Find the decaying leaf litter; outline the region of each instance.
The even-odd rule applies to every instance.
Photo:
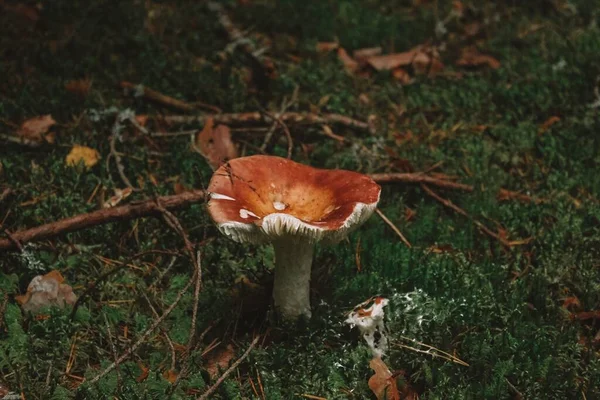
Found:
[[[11,339],[20,325],[23,336],[44,334],[58,344],[52,357],[42,359],[44,372],[25,378],[22,372],[31,356],[12,342],[0,379],[12,392],[35,393],[36,382],[56,382],[54,391],[76,390],[96,396],[122,394],[134,386],[155,398],[160,393],[194,396],[301,396],[307,398],[364,395],[410,397],[469,393],[484,398],[596,394],[597,358],[597,266],[591,257],[596,237],[598,187],[588,178],[566,190],[564,176],[586,176],[582,164],[593,162],[584,150],[567,151],[565,131],[578,130],[584,137],[593,126],[591,76],[580,67],[583,84],[576,83],[563,93],[583,93],[589,88],[591,97],[570,102],[557,97],[553,106],[512,92],[524,85],[543,93],[532,76],[504,74],[520,67],[506,50],[515,47],[513,40],[547,41],[544,25],[514,17],[521,9],[485,9],[457,2],[442,9],[422,1],[401,12],[437,15],[428,32],[396,39],[369,37],[357,42],[348,29],[329,36],[312,31],[311,41],[336,40],[311,51],[297,49],[307,33],[291,35],[295,24],[280,28],[290,44],[282,48],[267,26],[244,31],[250,17],[264,9],[247,1],[232,6],[213,5],[197,10],[216,22],[198,28],[215,39],[214,57],[184,62],[197,78],[198,72],[227,74],[255,100],[244,104],[205,89],[177,87],[133,76],[107,79],[90,73],[65,77],[59,103],[72,112],[66,113],[47,103],[22,111],[8,105],[10,118],[3,120],[2,144],[20,154],[2,156],[2,248],[17,248],[3,268],[2,328]],[[389,236],[383,223],[374,219],[341,250],[321,249],[316,257],[322,263],[313,290],[331,294],[316,308],[313,327],[288,332],[263,316],[269,303],[254,305],[248,316],[243,293],[234,302],[218,288],[229,289],[241,270],[252,287],[268,290],[272,255],[223,244],[204,216],[202,191],[172,191],[177,186],[200,189],[223,159],[263,152],[286,157],[289,144],[295,161],[383,175],[392,182],[384,190],[381,215],[410,240],[410,249]],[[371,364],[355,334],[343,332],[343,311],[383,289],[391,300],[390,335],[405,344],[391,347],[384,364]],[[60,309],[35,319],[19,310],[12,297],[26,291],[29,280],[54,268],[64,274],[78,296],[69,321],[62,322]],[[176,6],[144,5],[140,20],[149,38],[172,46],[167,21],[179,12]],[[1,6],[22,19],[11,22],[11,29],[51,29],[35,24],[51,10]],[[221,358],[203,356],[234,347],[233,368],[219,367],[226,379],[201,375]],[[557,61],[550,56],[535,65],[541,75],[560,72],[559,65],[578,63],[556,49]],[[547,381],[544,377],[576,363],[586,366],[575,376]],[[556,2],[554,19],[580,24],[568,7]],[[513,343],[518,339],[542,349],[538,355],[497,343]],[[297,99],[287,108],[280,99],[293,97],[289,79],[299,86]],[[559,241],[568,240],[574,260],[556,250]],[[165,356],[160,360],[145,357],[140,350],[149,346]],[[67,36],[67,41],[47,44],[53,53],[79,38]],[[383,21],[386,10],[369,10],[373,25]],[[545,321],[545,330],[562,338],[547,341],[535,318]],[[93,99],[96,93],[115,101],[113,110]],[[351,81],[357,83],[345,100],[338,91]],[[493,278],[497,290],[483,289],[476,282]],[[207,129],[208,121],[229,129],[229,135]],[[518,28],[508,32],[499,25],[513,18]],[[277,363],[277,351],[286,353],[292,365]],[[506,84],[502,89],[484,84],[497,78]],[[502,309],[477,314],[493,304],[503,304]],[[454,103],[434,96],[435,91],[454,98]],[[303,358],[311,347],[317,364]],[[533,386],[518,370],[537,377]],[[81,327],[94,327],[81,337],[75,331]],[[319,88],[321,70],[331,74]],[[321,329],[323,322],[345,339]],[[491,154],[476,143],[497,146]],[[470,91],[475,104],[457,94]],[[223,320],[206,332],[215,316]],[[117,84],[130,91],[120,98]],[[470,186],[470,192],[453,191],[462,185]],[[306,371],[323,371],[309,380]],[[559,335],[552,327],[569,327]],[[489,113],[491,105],[504,119]],[[483,93],[495,93],[492,103]],[[495,168],[476,162],[479,157]],[[178,208],[197,203],[185,212]],[[59,337],[57,327],[69,333]],[[449,209],[447,214],[432,199]],[[361,282],[374,273],[371,283]]]

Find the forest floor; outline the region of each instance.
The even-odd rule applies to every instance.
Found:
[[[204,202],[151,217],[120,220],[0,250],[0,394],[12,392],[27,400],[56,398],[183,399],[205,396],[216,399],[374,399],[370,351],[358,332],[343,322],[354,306],[377,294],[390,299],[385,311],[390,348],[383,359],[394,376],[387,381],[389,399],[600,399],[600,89],[600,6],[588,0],[480,1],[375,0],[315,1],[232,1],[224,2],[125,0],[31,2],[0,0],[0,241],[29,228],[107,207],[117,207],[206,187],[219,157],[262,153],[286,157],[290,145],[292,160],[322,168],[340,168],[366,173],[422,173],[432,178],[473,186],[471,191],[402,182],[384,183],[379,208],[390,224],[376,214],[346,240],[334,246],[316,246],[312,281],[313,318],[292,325],[278,321],[270,310],[274,251],[268,246],[237,244],[220,234],[208,216]],[[51,307],[31,312],[23,295],[33,277],[50,273],[80,297],[75,307]],[[288,118],[289,138],[271,117],[284,111],[324,117],[301,123]],[[209,117],[228,126],[231,139],[221,130],[207,128]],[[202,116],[198,120],[174,121],[173,115]],[[201,280],[195,279],[196,261],[201,265]],[[404,244],[393,228],[403,233],[410,245]],[[228,17],[237,31],[223,27]],[[220,376],[239,359],[222,382]],[[358,123],[330,117],[339,114]]]

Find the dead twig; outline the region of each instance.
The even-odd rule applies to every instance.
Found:
[[[199,397],[198,396],[197,400],[205,400],[210,398],[210,397],[231,373],[236,370],[243,360],[248,357],[253,348],[255,347],[259,340],[261,336],[256,336],[250,345],[241,357],[236,360],[221,376],[218,380]]]
[[[461,208],[457,206],[449,200],[441,197],[427,186],[426,184],[421,184],[422,189],[429,195],[442,204],[447,207],[451,209],[457,213],[466,217],[472,221],[480,230],[492,238],[500,242],[504,247],[510,247],[517,242],[510,242],[505,239],[501,237],[495,232],[492,231],[479,221],[471,217],[466,211]]]
[[[423,173],[378,173],[368,175],[378,183],[392,183],[396,182],[413,183],[422,183],[436,186],[448,189],[455,189],[470,192],[474,190],[473,186],[459,183],[444,179],[440,179],[432,177]]]
[[[402,233],[389,218],[386,217],[380,209],[376,208],[375,211],[387,225],[391,227],[394,232],[398,235],[403,243],[409,248],[413,247],[410,243]]]
[[[116,365],[117,378],[118,386],[120,386],[121,377],[120,376],[120,369],[118,361],[118,355],[116,347],[112,337],[112,334],[110,329],[110,325],[107,317],[106,314],[103,314],[109,342],[113,355]]]
[[[201,102],[188,103],[166,95],[140,84],[137,85],[126,81],[121,81],[119,86],[126,91],[127,95],[131,93],[134,97],[142,97],[150,101],[176,109],[187,112],[197,111],[199,109],[207,109],[216,113],[222,113],[221,109],[215,106]]]
[[[183,296],[196,279],[196,270],[191,278],[177,295],[173,302],[163,313],[160,317],[156,319],[153,323],[140,337],[132,346],[127,349],[123,355],[122,355],[110,365],[106,369],[89,381],[90,385],[96,383],[113,370],[126,359],[130,357],[133,353],[150,335],[174,309],[180,301]]]
[[[279,124],[284,131],[284,132],[286,136],[288,145],[287,152],[287,159],[291,159],[293,147],[293,142],[291,134],[288,127],[287,126],[281,119],[278,115],[272,115],[269,113],[265,111],[264,114],[268,116],[270,118],[275,121],[275,123]]]
[[[175,124],[203,123],[209,118],[213,118],[215,124],[224,124],[230,126],[243,126],[249,124],[262,124],[273,123],[273,120],[267,116],[259,112],[248,112],[246,113],[231,113],[208,115],[198,115],[194,116],[176,115],[164,116],[156,117],[168,123]],[[368,132],[372,134],[372,128],[369,123],[357,120],[343,115],[335,114],[325,114],[321,115],[304,112],[286,112],[280,115],[280,119],[287,124],[302,125],[329,125],[338,124],[349,128]]]
[[[137,218],[156,215],[161,212],[155,199],[142,202],[130,204],[96,211],[89,213],[83,214],[53,222],[30,229],[15,232],[11,234],[13,239],[0,239],[0,250],[6,250],[18,247],[15,242],[25,243],[33,241],[38,241],[62,234],[76,231],[99,225],[117,221],[125,221]],[[197,190],[186,192],[176,195],[159,197],[159,202],[164,209],[171,210],[182,208],[205,200],[206,192]]]
[[[18,247],[16,243],[24,243],[42,240],[62,234],[76,231],[99,225],[117,221],[124,221],[159,214],[161,210],[155,199],[148,201],[100,210],[86,214],[82,214],[29,229],[11,233],[9,239],[0,239],[0,250],[6,250]],[[430,177],[421,173],[399,173],[397,174],[370,174],[369,176],[378,183],[426,183],[449,189],[458,189],[472,192],[472,186]],[[176,195],[159,197],[158,201],[165,209],[170,210],[186,207],[192,204],[205,200],[206,195],[204,191],[191,191]],[[521,243],[504,241],[508,245],[513,245],[526,243],[527,239]],[[467,216],[465,211],[461,210],[461,214]],[[486,229],[481,223],[477,222],[481,226]],[[493,235],[497,235],[489,230]]]

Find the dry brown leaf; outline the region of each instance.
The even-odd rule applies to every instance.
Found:
[[[51,127],[56,124],[56,122],[49,113],[48,115],[34,117],[27,120],[23,123],[17,132],[17,135],[23,139],[34,143],[41,144],[46,142],[50,143],[54,143],[54,136],[48,132]]]
[[[229,160],[237,157],[237,150],[231,139],[230,129],[225,125],[219,125],[214,128],[214,122],[212,118],[208,118],[202,131],[197,134],[195,142],[196,147],[207,160],[214,169],[218,168],[221,164]]]
[[[427,54],[423,52],[421,48],[418,47],[405,52],[370,57],[366,60],[368,64],[378,71],[387,70],[392,70],[398,67],[410,65],[414,63],[430,63],[430,58]]]
[[[376,396],[378,400],[400,400],[400,395],[395,378],[385,363],[380,358],[376,357],[371,360],[369,365],[375,372],[373,376],[369,379],[368,384],[369,387]]]
[[[73,305],[77,299],[71,288],[68,284],[64,284],[64,279],[58,271],[53,270],[47,274],[34,277],[28,286],[26,294],[15,296],[15,300],[20,304],[24,311],[29,311],[36,312],[41,309],[50,306],[56,306],[61,308],[67,305]]]
[[[382,51],[382,47],[373,47],[371,48],[366,48],[355,50],[353,52],[353,57],[358,63],[362,65],[366,64],[366,62],[368,58],[381,55]]]
[[[359,66],[358,62],[348,55],[347,51],[343,48],[339,47],[337,52],[338,56],[338,58],[342,63],[348,72],[352,73],[356,71],[357,70]]]
[[[487,66],[493,69],[498,69],[501,65],[500,61],[493,57],[479,52],[477,48],[473,46],[467,47],[462,50],[461,57],[456,61],[456,65],[461,66],[470,67]]]
[[[445,67],[438,57],[431,57],[423,53],[419,53],[426,55],[416,57],[412,65],[414,70],[416,74],[421,75],[426,75],[431,78],[432,78],[438,75],[443,71]]]
[[[91,148],[86,146],[74,145],[70,152],[66,157],[65,161],[67,165],[73,167],[77,166],[82,161],[87,169],[88,169],[97,164],[101,157],[97,150]]]
[[[406,206],[405,205],[404,216],[404,220],[407,222],[411,221],[416,217],[417,213],[417,211]]]
[[[87,96],[92,85],[92,80],[85,78],[87,79],[72,80],[65,83],[65,89],[70,92],[83,97]]]
[[[150,369],[140,362],[138,360],[138,367],[139,367],[141,371],[140,375],[136,378],[136,380],[138,383],[143,381],[146,380],[149,374]]]
[[[178,374],[174,371],[170,369],[163,373],[163,377],[172,384],[175,382],[178,376]]]
[[[546,131],[553,125],[561,120],[560,117],[556,116],[550,116],[545,122],[540,125],[538,132],[538,134],[544,133]]]
[[[338,49],[339,45],[339,43],[335,42],[318,42],[316,46],[316,50],[321,53],[325,53]]]
[[[410,75],[407,71],[402,68],[398,67],[393,70],[392,73],[393,78],[395,79],[402,84],[405,85],[411,84],[413,81]]]
[[[574,296],[570,296],[572,297],[568,297],[563,300],[562,308],[568,309],[571,307],[578,308],[581,306],[580,302],[578,298]]]
[[[233,346],[230,344],[223,348],[222,348],[212,353],[207,359],[205,368],[213,380],[220,375],[220,370],[224,370],[228,367],[230,362],[234,357],[235,355]]]

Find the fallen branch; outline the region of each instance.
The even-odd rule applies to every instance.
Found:
[[[253,348],[255,347],[259,340],[261,336],[257,336],[251,343],[250,345],[243,355],[234,362],[219,378],[216,382],[199,397],[198,396],[197,400],[204,400],[209,398],[229,375],[239,366],[244,359],[248,357]]]
[[[221,113],[221,109],[212,105],[200,102],[190,103],[168,96],[139,84],[138,85],[125,81],[123,81],[118,85],[128,93],[132,93],[136,97],[142,97],[150,101],[176,109],[187,112],[196,111],[201,108],[210,110],[217,113]]]
[[[89,213],[83,214],[53,222],[30,229],[11,233],[14,240],[23,243],[42,240],[62,234],[77,231],[95,226],[117,221],[124,221],[154,215],[159,215],[161,212],[156,200],[149,200],[139,203],[133,203],[117,207],[99,210]],[[160,205],[168,210],[183,208],[202,201],[205,199],[205,191],[191,191],[176,195],[159,197]],[[7,239],[0,239],[0,250],[14,249],[16,245],[13,240]]]
[[[191,191],[176,195],[160,197],[156,200],[151,200],[105,209],[83,214],[53,222],[30,229],[10,233],[12,239],[0,239],[0,251],[16,248],[16,242],[23,243],[42,240],[62,234],[76,231],[116,221],[123,221],[160,214],[161,206],[168,210],[179,209],[205,200],[206,195],[204,191]],[[421,173],[400,173],[396,174],[371,174],[370,177],[379,183],[426,183],[444,188],[472,191],[472,186],[430,177]],[[486,230],[503,242],[507,246],[527,243],[527,240],[509,242],[501,238],[478,221],[474,221],[482,230]],[[442,203],[447,202],[453,206],[447,205],[468,218],[467,213],[450,202],[440,197],[428,188],[424,191],[431,191],[431,196],[439,198]]]
[[[474,190],[473,186],[459,183],[448,180],[435,178],[421,173],[380,173],[368,175],[378,183],[392,183],[396,182],[413,183],[428,184],[449,189],[456,189],[471,192]]]
[[[253,123],[270,124],[274,122],[273,118],[260,112],[249,112],[245,113],[229,113],[210,115],[198,115],[194,116],[176,115],[156,117],[168,123],[176,124],[199,123],[203,123],[209,118],[213,118],[215,124],[223,124],[231,126],[242,125]],[[339,124],[350,128],[374,133],[374,128],[372,124],[354,119],[340,114],[325,114],[321,115],[304,112],[285,112],[280,115],[280,119],[284,122],[288,124],[309,125],[313,124],[318,125]]]

